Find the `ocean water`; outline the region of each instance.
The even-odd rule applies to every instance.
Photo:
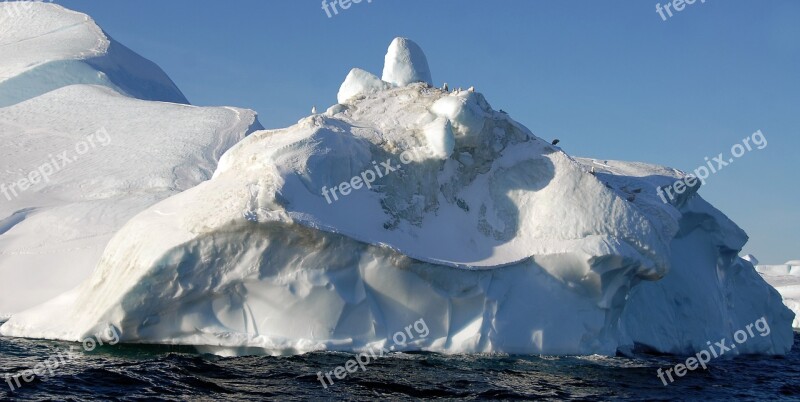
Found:
[[[794,347],[789,355],[782,357],[761,357],[753,356],[714,360],[708,370],[695,369],[666,387],[656,375],[657,368],[665,369],[686,360],[678,357],[638,354],[633,357],[569,356],[563,357],[498,355],[449,356],[427,353],[395,354],[377,359],[325,388],[318,378],[317,371],[327,372],[345,364],[355,355],[342,353],[317,353],[288,357],[245,357],[227,358],[197,354],[192,347],[121,346],[102,347],[90,353],[84,352],[79,344],[0,338],[0,400],[274,400],[404,400],[413,399],[484,400],[488,399],[603,400],[800,400],[800,334],[796,334]],[[5,374],[14,375],[51,359],[52,371],[12,391]],[[71,347],[77,351],[69,356],[64,352]]]

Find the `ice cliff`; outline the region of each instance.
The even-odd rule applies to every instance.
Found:
[[[691,189],[668,205],[655,192],[684,175],[677,170],[645,164],[574,158],[534,134],[504,113],[495,111],[479,92],[435,89],[423,51],[410,40],[399,38],[390,45],[382,78],[355,68],[347,77],[338,95],[339,103],[286,129],[255,132],[225,152],[212,179],[171,197],[136,215],[112,238],[90,279],[74,290],[17,315],[0,328],[0,335],[73,340],[113,325],[126,343],[190,344],[218,354],[290,354],[318,350],[353,350],[392,345],[391,335],[424,318],[431,333],[397,349],[458,353],[495,352],[537,354],[613,354],[639,345],[670,353],[691,353],[765,316],[772,330],[741,345],[735,353],[784,354],[792,347],[792,315],[779,296],[738,253],[748,238],[743,231]]]

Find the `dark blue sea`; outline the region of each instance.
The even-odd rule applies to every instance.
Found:
[[[245,357],[227,358],[197,354],[192,347],[107,346],[86,354],[78,344],[5,338],[0,339],[0,400],[42,401],[47,400],[81,401],[86,400],[216,400],[406,400],[410,399],[475,400],[800,400],[800,334],[795,334],[795,345],[790,354],[783,357],[739,357],[729,360],[714,360],[708,370],[695,369],[666,387],[656,375],[657,368],[665,369],[686,360],[678,357],[637,354],[632,357],[566,357],[489,355],[449,356],[428,353],[394,354],[378,359],[326,388],[320,383],[316,372],[326,372],[346,364],[354,355],[342,353],[318,353],[289,357]],[[41,378],[37,378],[12,391],[6,376],[18,374],[54,357],[61,364]],[[71,347],[77,351],[68,360],[63,353]]]

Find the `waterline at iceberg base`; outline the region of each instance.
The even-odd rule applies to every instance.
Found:
[[[781,302],[780,295],[759,276],[751,264],[737,256],[748,237],[734,223],[700,197],[695,186],[670,204],[662,203],[655,190],[685,176],[677,170],[647,164],[577,159],[537,137],[503,112],[495,111],[479,92],[437,89],[431,85],[424,54],[414,42],[399,38],[391,45],[382,79],[360,69],[350,73],[339,91],[339,103],[286,129],[254,132],[224,154],[212,179],[154,205],[128,222],[111,240],[91,278],[71,292],[12,317],[0,330],[1,335],[76,341],[113,325],[126,343],[185,344],[219,354],[292,354],[320,350],[356,351],[393,344],[390,336],[423,318],[431,333],[399,349],[452,353],[613,354],[641,345],[664,353],[691,354],[765,316],[772,331],[738,346],[734,353],[786,354],[792,346],[792,314]],[[320,191],[350,181],[379,162],[401,160],[402,153],[422,147],[433,152],[408,152],[414,159],[379,178],[370,188],[353,189],[336,202],[328,203]]]

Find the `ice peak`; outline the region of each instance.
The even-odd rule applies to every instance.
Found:
[[[412,83],[419,82],[424,82],[432,85],[432,81],[431,74],[426,57],[422,49],[414,42],[405,38],[399,37],[394,39],[390,45],[386,54],[382,80],[398,86],[405,86]]]

